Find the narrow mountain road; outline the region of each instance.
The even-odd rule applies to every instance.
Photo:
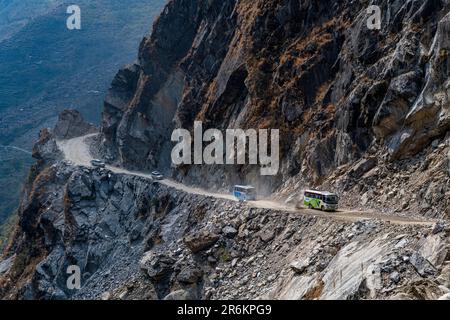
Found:
[[[260,200],[245,203],[251,207],[269,209],[290,212],[295,212],[300,214],[325,217],[349,221],[354,221],[372,219],[377,219],[394,224],[432,226],[435,221],[413,219],[406,217],[395,216],[366,211],[350,211],[340,210],[337,212],[325,212],[308,209],[296,209],[281,203],[269,200]],[[97,134],[88,135],[68,140],[63,140],[57,141],[57,145],[64,155],[66,160],[70,162],[74,165],[92,168],[91,161],[93,158],[90,153],[89,146],[86,142],[86,139]],[[167,179],[165,179],[158,182],[169,187],[191,194],[199,195],[232,201],[238,200],[230,194],[216,193],[210,192],[200,188],[192,187]],[[132,171],[108,165],[106,165],[106,169],[118,174],[123,174],[137,176],[149,179],[152,179],[150,174],[142,172]]]

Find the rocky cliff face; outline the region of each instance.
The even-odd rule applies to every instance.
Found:
[[[326,1],[205,1],[175,0],[170,2],[155,25],[153,35],[142,42],[139,53],[139,62],[122,70],[117,74],[105,104],[103,119],[103,131],[108,150],[119,163],[131,168],[148,169],[156,166],[166,170],[170,169],[170,134],[174,128],[192,129],[194,120],[201,120],[206,128],[273,128],[281,130],[282,166],[278,176],[262,179],[254,166],[213,167],[209,166],[185,166],[172,173],[179,179],[191,183],[207,183],[218,188],[241,182],[261,185],[261,191],[267,193],[277,190],[292,191],[291,186],[328,186],[339,192],[362,195],[369,191],[350,174],[361,161],[377,159],[377,163],[367,166],[358,178],[377,165],[388,176],[399,174],[407,175],[405,160],[420,162],[441,143],[442,161],[447,161],[449,118],[449,2],[442,0],[374,1],[382,10],[381,30],[370,30],[366,27],[368,2],[344,1],[331,5]],[[413,193],[426,192],[432,180],[424,179],[394,186],[396,193],[419,184],[423,187]],[[439,168],[444,177],[438,181],[444,186],[443,193],[448,193],[448,168]],[[439,212],[428,213],[435,216],[444,213],[449,202],[432,201],[431,206],[439,205]],[[375,185],[383,178],[373,183],[370,189],[380,193],[385,191]],[[421,196],[414,210],[426,205]],[[433,142],[434,148],[426,149]]]
[[[105,101],[100,139],[93,141],[107,161],[133,170],[148,170],[157,167],[180,181],[218,189],[240,182],[253,183],[263,192],[285,196],[306,187],[323,187],[340,193],[343,207],[377,208],[379,212],[395,211],[397,215],[445,218],[450,211],[450,137],[448,61],[449,4],[447,0],[374,1],[382,10],[381,31],[371,31],[366,28],[368,2],[344,1],[331,5],[329,1],[265,0],[171,0],[155,24],[152,35],[141,42],[138,61],[117,72]],[[243,203],[186,193],[146,179],[99,169],[77,167],[63,160],[51,131],[43,130],[33,152],[39,163],[34,166],[24,193],[17,230],[0,264],[0,298],[41,299],[101,298],[106,299],[230,299],[272,298],[279,299],[428,299],[449,298],[450,287],[449,224],[445,221],[434,224],[387,223],[376,219],[336,218],[271,209],[263,209]],[[203,122],[205,128],[280,128],[282,166],[278,176],[262,178],[255,166],[185,166],[172,169],[170,136],[174,128],[192,129],[195,119]],[[79,265],[82,275],[82,290],[70,290],[66,284],[68,266]],[[72,119],[67,122],[62,128],[71,128]]]
[[[57,123],[53,131],[56,139],[69,139],[97,132],[97,128],[92,124],[86,123],[79,111],[75,110],[64,110],[60,115]]]
[[[448,241],[450,230],[448,223],[429,225],[390,224],[376,220],[341,219],[258,208],[242,203],[186,193],[143,178],[116,174],[104,169],[91,169],[73,166],[61,160],[54,151],[55,141],[49,131],[43,131],[35,149],[35,156],[40,159],[35,178],[30,180],[21,206],[20,219],[15,236],[0,265],[0,298],[9,299],[253,299],[261,298],[282,299],[427,299],[448,298],[450,284],[449,247]],[[81,290],[74,290],[67,287],[68,267],[79,266],[81,273]]]

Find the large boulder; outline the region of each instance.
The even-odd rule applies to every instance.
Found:
[[[290,265],[290,267],[295,273],[300,274],[301,274],[310,266],[311,262],[309,257],[305,257],[307,258],[303,258],[293,261]]]
[[[205,229],[199,230],[201,231],[194,232],[188,235],[183,239],[186,245],[193,253],[197,253],[210,247],[218,241],[219,237],[216,233],[210,231]]]
[[[416,252],[411,256],[410,261],[411,265],[412,265],[420,276],[425,277],[436,274],[436,268],[426,259],[420,254]]]
[[[188,265],[182,268],[178,275],[177,274],[177,279],[180,283],[187,284],[194,284],[201,280],[203,275],[203,271],[201,270],[199,266],[194,264],[195,265]]]
[[[355,164],[351,169],[349,173],[350,175],[356,179],[357,179],[361,178],[364,174],[374,168],[377,164],[377,159],[373,157],[371,157],[366,159],[362,159]]]
[[[386,94],[375,116],[373,123],[375,136],[379,139],[382,139],[399,130],[403,124],[407,114],[419,93],[421,82],[421,73],[416,70],[401,75],[393,79],[390,84]]]
[[[141,258],[140,265],[141,269],[145,271],[148,275],[152,281],[158,282],[167,277],[173,272],[173,266],[175,262],[172,258],[164,254],[160,254],[156,253],[150,251],[146,253],[142,259]]]

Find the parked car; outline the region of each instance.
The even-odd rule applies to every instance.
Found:
[[[91,160],[91,165],[95,167],[104,168],[105,168],[106,165],[105,162],[102,161],[97,159],[93,159],[95,160]]]
[[[163,180],[164,178],[164,177],[161,173],[157,171],[153,171],[151,174],[152,178],[156,180]]]

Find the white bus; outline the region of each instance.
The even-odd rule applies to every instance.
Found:
[[[303,204],[310,209],[319,209],[323,211],[335,211],[338,209],[338,205],[339,199],[337,195],[333,193],[325,191],[305,190],[303,198]],[[300,201],[297,206],[300,207]]]

